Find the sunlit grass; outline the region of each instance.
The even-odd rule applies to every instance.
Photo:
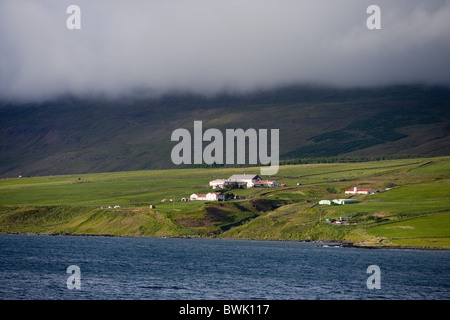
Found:
[[[433,158],[408,159],[354,163],[310,164],[281,166],[276,176],[262,178],[286,183],[288,187],[244,189],[232,190],[236,194],[247,199],[227,202],[221,207],[216,203],[206,203],[202,201],[180,201],[194,193],[206,193],[211,191],[208,181],[219,178],[226,178],[234,174],[259,174],[259,167],[243,168],[185,169],[119,172],[25,178],[0,180],[0,232],[17,232],[134,235],[195,235],[220,232],[221,228],[229,224],[234,227],[220,235],[227,237],[302,240],[329,239],[355,241],[375,241],[379,238],[388,238],[391,245],[413,245],[422,241],[422,246],[444,246],[450,233],[449,221],[450,203],[450,157]],[[345,205],[329,206],[317,205],[320,199],[349,198],[343,191],[354,186],[377,189],[384,192],[369,196],[360,195],[354,196],[360,203]],[[352,218],[350,226],[326,224],[325,219],[337,219],[343,216]],[[277,205],[278,209],[257,209],[251,201],[259,199]],[[117,205],[122,208],[114,210],[105,208]],[[215,206],[213,211],[207,212],[211,206]]]

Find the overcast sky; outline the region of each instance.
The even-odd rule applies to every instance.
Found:
[[[16,99],[42,99],[65,93],[80,94],[98,93],[116,95],[138,88],[151,88],[157,91],[177,89],[190,90],[201,93],[213,93],[223,90],[247,90],[296,83],[313,83],[343,86],[365,86],[419,82],[450,85],[450,0],[203,0],[0,0],[0,97]],[[81,9],[81,30],[68,30],[66,7],[76,3]],[[369,30],[366,25],[369,15],[366,10],[371,3],[381,7],[381,30]]]

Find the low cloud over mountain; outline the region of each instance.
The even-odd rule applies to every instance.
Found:
[[[3,0],[0,4],[0,98],[19,100],[40,100],[67,93],[76,95],[103,94],[112,97],[138,90],[157,92],[173,90],[184,90],[208,94],[226,90],[230,92],[250,90],[297,83],[308,83],[334,85],[343,87],[417,83],[450,85],[450,0],[378,0],[374,1],[356,0],[214,0],[156,0],[152,1],[82,0],[73,1]],[[81,30],[69,30],[65,22],[71,15],[65,12],[70,4],[77,4],[81,10]],[[377,4],[381,10],[381,30],[367,29],[367,6]]]

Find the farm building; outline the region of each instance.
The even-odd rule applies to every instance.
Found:
[[[280,184],[276,181],[272,181],[266,180],[268,181],[262,181],[262,180],[253,183],[253,187],[271,187],[280,186]]]
[[[354,189],[347,190],[346,189],[345,194],[361,194],[370,195],[376,193],[377,191],[373,189],[359,189],[356,187],[352,188]]]
[[[347,204],[358,203],[359,201],[355,199],[335,199],[333,200],[321,200],[319,201],[319,205],[342,205]]]
[[[190,200],[207,200],[206,198],[206,194],[200,194],[194,193],[190,196]]]
[[[351,219],[350,217],[339,217],[339,220],[331,219],[326,219],[326,222],[334,224],[344,224],[348,225],[348,221],[352,220]]]
[[[209,182],[210,187],[212,187],[214,189],[227,187],[227,186],[232,183],[227,180],[223,179],[217,179]]]
[[[336,199],[332,200],[333,204],[340,205],[347,204],[358,203],[359,201],[355,199]]]
[[[207,194],[206,195],[207,200],[214,201],[223,201],[225,200],[225,196],[222,194],[218,192],[211,192]]]
[[[254,185],[254,183],[261,181],[263,180],[257,175],[249,175],[245,174],[243,175],[233,175],[227,179],[231,183],[235,182],[236,183],[244,185],[246,185],[247,188],[255,186]]]
[[[263,180],[257,175],[249,175],[245,174],[243,175],[233,175],[227,179],[218,179],[210,181],[209,185],[214,189],[219,188],[224,188],[233,184],[237,184],[238,186],[242,186],[247,188],[258,187],[271,187],[281,185],[276,181]]]
[[[190,196],[190,200],[197,200],[216,201],[225,201],[225,196],[222,194],[218,192],[209,192],[211,193],[203,194],[199,194],[195,193]]]

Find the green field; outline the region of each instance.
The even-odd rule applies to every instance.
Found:
[[[223,202],[181,201],[182,197],[188,197],[193,193],[206,193],[210,191],[208,181],[219,178],[226,178],[233,174],[259,174],[259,168],[180,169],[87,174],[6,179],[0,180],[0,233],[88,234],[148,236],[206,236],[238,238],[345,241],[360,246],[422,247],[433,248],[450,248],[450,157],[406,159],[353,163],[310,164],[281,166],[277,175],[269,178],[286,183],[285,187],[230,190],[242,199]],[[349,198],[343,191],[354,187],[379,189],[377,194],[367,196],[361,195],[353,196],[359,203],[343,205],[318,205],[319,200]],[[337,224],[326,222],[339,219],[339,217],[350,217],[349,223]]]

